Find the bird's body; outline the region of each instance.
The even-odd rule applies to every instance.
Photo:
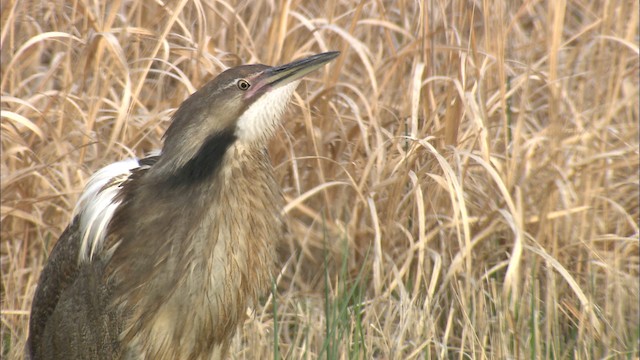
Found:
[[[177,111],[167,132],[162,153],[140,160],[128,160],[108,166],[94,175],[85,188],[72,221],[56,244],[42,273],[32,307],[27,355],[35,359],[59,358],[74,359],[212,359],[224,357],[230,342],[249,305],[268,288],[275,265],[275,246],[283,239],[285,228],[281,213],[283,199],[272,169],[265,146],[301,76],[319,67],[335,57],[338,53],[327,53],[275,68],[259,65],[249,65],[228,70],[186,100]]]

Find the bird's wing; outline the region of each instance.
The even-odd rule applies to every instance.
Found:
[[[137,169],[147,167],[153,164],[157,156],[140,160],[136,159],[128,159],[104,167],[92,176],[85,188],[74,211],[73,220],[60,237],[54,247],[41,274],[33,301],[29,329],[29,337],[26,350],[28,355],[36,354],[48,320],[58,304],[59,298],[73,283],[78,275],[80,267],[82,262],[90,262],[93,256],[100,251],[107,227],[112,216],[119,203],[116,196],[122,183]]]
[[[79,215],[79,228],[82,235],[78,261],[83,262],[90,262],[96,254],[101,252],[107,232],[107,228],[113,216],[115,211],[122,201],[121,197],[117,196],[121,190],[123,185],[135,171],[144,170],[156,162],[157,154],[140,160],[136,158],[128,159],[111,164],[101,169],[92,176],[85,188],[74,211],[74,217]]]
[[[41,273],[36,291],[33,299],[29,325],[29,337],[27,343],[27,350],[28,358],[34,358],[34,354],[38,353],[38,348],[41,342],[41,337],[43,333],[49,317],[54,311],[61,293],[74,281],[78,272],[77,257],[79,246],[78,223],[76,218],[65,230],[58,240],[49,256],[47,263]]]

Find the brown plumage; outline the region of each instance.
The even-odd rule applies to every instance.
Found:
[[[27,356],[36,359],[212,359],[225,357],[230,342],[249,305],[268,289],[275,264],[274,250],[284,233],[284,223],[281,214],[283,199],[265,148],[300,78],[336,57],[338,52],[317,55],[282,66],[246,65],[225,71],[186,100],[175,113],[161,153],[141,160],[127,160],[104,168],[93,176],[80,199],[72,221],[56,244],[42,273],[32,305]]]

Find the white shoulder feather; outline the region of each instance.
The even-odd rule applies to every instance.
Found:
[[[131,158],[108,165],[96,172],[86,185],[74,210],[74,218],[79,215],[80,226],[79,226],[82,236],[78,262],[90,262],[96,254],[100,252],[105,239],[107,227],[120,203],[115,197],[121,189],[122,185],[129,177],[134,169],[140,167],[139,159]]]

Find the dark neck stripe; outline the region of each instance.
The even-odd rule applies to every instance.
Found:
[[[185,165],[175,171],[168,180],[173,185],[194,185],[211,178],[215,174],[222,164],[224,156],[227,150],[235,141],[236,137],[233,131],[226,130],[208,137],[193,158],[188,161]]]

